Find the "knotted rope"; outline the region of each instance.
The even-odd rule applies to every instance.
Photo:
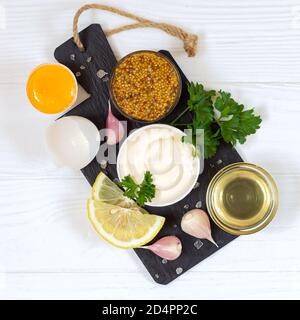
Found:
[[[78,9],[73,19],[73,37],[75,43],[81,51],[84,51],[84,47],[80,39],[78,31],[78,21],[81,14],[85,11],[92,9],[97,9],[111,12],[131,19],[137,21],[137,23],[130,24],[115,28],[109,31],[105,32],[106,36],[110,36],[117,33],[128,30],[139,28],[143,28],[147,27],[152,28],[156,28],[161,30],[172,36],[176,37],[182,40],[184,45],[184,49],[190,58],[191,57],[195,56],[196,52],[198,36],[194,34],[190,34],[181,28],[171,24],[155,22],[135,15],[120,9],[106,5],[96,4],[87,4]]]

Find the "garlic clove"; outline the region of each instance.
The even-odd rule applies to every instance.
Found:
[[[180,239],[175,236],[165,236],[154,243],[150,245],[141,247],[141,248],[146,249],[151,251],[160,257],[167,260],[174,260],[178,258],[181,254],[182,250],[182,245]]]
[[[206,212],[200,209],[195,209],[188,211],[183,217],[181,223],[181,227],[184,232],[197,238],[202,239],[206,239],[208,240],[218,247],[217,243],[214,240],[211,235],[211,230],[210,221]]]
[[[108,102],[109,107],[108,114],[106,121],[106,129],[107,143],[108,145],[112,145],[116,144],[121,141],[124,136],[124,128],[122,124],[113,114],[111,110],[111,109],[110,99]]]
[[[212,237],[211,235],[209,238],[206,239],[208,240],[212,243],[218,248],[220,247],[218,245]]]

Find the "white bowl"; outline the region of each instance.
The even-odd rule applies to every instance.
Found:
[[[122,171],[120,162],[124,154],[127,145],[129,141],[136,138],[140,135],[145,131],[151,128],[163,129],[167,129],[174,132],[177,136],[179,134],[182,136],[187,136],[184,132],[172,126],[164,124],[151,124],[153,125],[148,125],[138,129],[134,130],[121,145],[117,159],[117,172],[119,180],[122,180],[125,174],[123,176],[120,171]],[[196,156],[196,160],[198,159],[199,161],[195,161],[193,164],[193,174],[191,174],[192,178],[191,180],[186,182],[186,186],[174,200],[170,201],[160,201],[162,202],[156,201],[145,204],[153,207],[158,207],[167,206],[175,203],[181,200],[187,196],[191,192],[197,181],[200,171],[200,166],[201,168],[200,162],[200,158]],[[137,153],[136,157],[140,157]]]

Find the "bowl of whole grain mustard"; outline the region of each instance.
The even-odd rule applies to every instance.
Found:
[[[180,74],[173,62],[164,55],[157,52],[144,50],[142,51],[136,51],[129,54],[122,58],[117,64],[113,71],[110,83],[110,93],[111,99],[114,105],[118,110],[122,114],[127,118],[137,121],[151,123],[161,120],[173,111],[178,102],[181,95],[182,86]]]

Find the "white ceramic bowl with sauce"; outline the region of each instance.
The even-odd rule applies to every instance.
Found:
[[[141,183],[143,179],[145,171],[149,171],[153,174],[154,183],[156,186],[156,196],[151,202],[146,204],[154,207],[167,206],[175,203],[181,200],[190,193],[197,181],[200,171],[200,160],[198,156],[195,156],[195,147],[191,144],[182,142],[182,138],[186,134],[178,129],[169,125],[161,124],[153,124],[135,130],[129,135],[120,148],[117,160],[117,170],[119,180],[130,174],[137,183]]]

